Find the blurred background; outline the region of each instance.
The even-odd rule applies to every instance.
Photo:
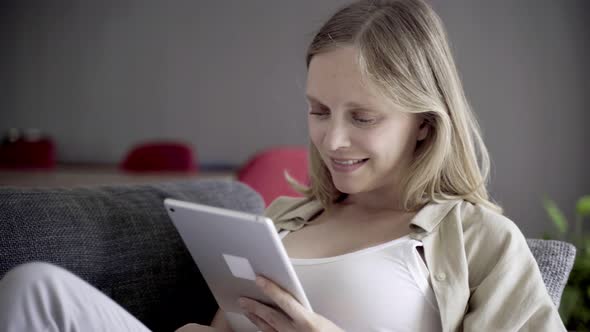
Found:
[[[75,185],[97,175],[95,182],[129,181],[130,177],[116,175],[129,151],[143,141],[180,141],[194,147],[201,176],[232,177],[255,153],[276,146],[305,146],[307,142],[304,91],[306,74],[304,58],[307,45],[318,28],[335,10],[350,1],[327,0],[275,1],[196,1],[182,0],[164,1],[140,0],[68,1],[3,0],[1,5],[0,34],[0,130],[5,132],[4,141],[16,140],[19,135],[33,140],[49,136],[54,154],[51,170],[39,171],[0,170],[0,185]],[[491,193],[505,209],[506,215],[517,223],[527,237],[536,237],[552,227],[541,201],[545,195],[555,200],[569,217],[577,198],[590,192],[589,152],[586,146],[590,140],[589,78],[590,2],[586,0],[529,0],[513,1],[431,0],[446,26],[466,93],[480,122],[492,158]]]

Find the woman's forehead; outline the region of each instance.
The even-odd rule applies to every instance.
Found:
[[[345,47],[339,47],[314,55],[309,65],[308,72],[308,81],[314,81],[320,79],[349,78],[360,78],[361,74],[358,62],[358,50],[354,47],[349,46]]]
[[[312,59],[308,70],[306,91],[306,95],[310,101],[314,101],[326,104],[329,99],[336,99],[343,103],[355,103],[361,105],[374,102],[376,94],[373,88],[367,84],[359,68],[356,58],[356,50],[352,47],[344,47],[315,55]]]

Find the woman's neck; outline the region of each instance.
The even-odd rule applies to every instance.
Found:
[[[359,211],[363,211],[370,214],[373,213],[381,213],[386,212],[390,213],[395,212],[401,213],[412,212],[404,209],[398,195],[393,194],[387,195],[381,195],[373,193],[363,193],[361,194],[347,195],[347,197],[338,203],[339,206],[353,208]]]

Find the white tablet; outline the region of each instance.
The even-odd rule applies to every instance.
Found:
[[[252,298],[275,307],[272,300],[265,295],[255,284],[255,275],[261,275],[273,281],[289,292],[305,307],[311,311],[311,307],[271,219],[263,216],[166,198],[164,202],[167,212],[198,267],[216,300],[220,308],[224,311],[226,318],[235,332],[258,331],[257,327],[244,315],[237,303],[238,298],[242,296]]]

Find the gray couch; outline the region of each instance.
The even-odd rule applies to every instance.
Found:
[[[16,265],[31,261],[51,262],[70,270],[114,299],[154,331],[171,331],[188,322],[208,324],[217,309],[217,305],[166,213],[162,201],[168,197],[255,213],[263,213],[264,203],[260,196],[248,187],[235,181],[201,180],[190,182],[175,182],[152,185],[111,186],[68,189],[50,189],[0,188],[0,277]],[[539,264],[550,294],[557,306],[573,263],[575,249],[567,243],[555,241],[529,240],[529,245]]]

